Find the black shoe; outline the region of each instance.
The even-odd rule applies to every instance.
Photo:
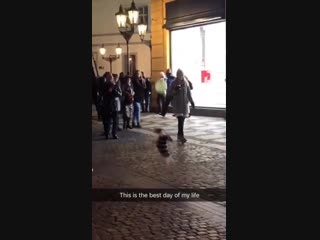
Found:
[[[109,135],[106,134],[105,136],[107,140],[109,139]]]
[[[118,139],[118,137],[115,133],[113,136],[113,139]]]
[[[181,142],[183,144],[188,141],[186,139],[183,135],[178,135],[178,137],[177,137],[179,142]]]
[[[127,125],[128,130],[129,129],[133,129],[133,127],[129,125]]]
[[[122,131],[122,128],[118,127],[117,130],[118,131]]]
[[[140,124],[137,124],[136,128],[137,127],[138,128],[142,128]]]

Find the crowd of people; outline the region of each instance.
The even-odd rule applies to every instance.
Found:
[[[108,139],[111,137],[118,140],[117,132],[123,130],[135,128],[141,128],[141,112],[150,112],[151,97],[152,91],[152,86],[150,80],[144,76],[143,72],[138,70],[132,75],[121,73],[118,75],[107,72],[101,77],[97,78],[93,78],[92,92],[93,102],[95,104],[99,120],[103,121],[104,131],[103,135]],[[184,75],[182,70],[178,69],[175,78],[170,69],[165,72],[161,72],[159,78],[155,84],[155,88],[157,96],[158,113],[165,117],[168,110],[169,105],[173,106],[174,114],[178,121],[178,140],[184,144],[186,141],[183,130],[185,118],[190,117],[190,113],[189,102],[194,109],[194,102],[192,98],[191,91],[193,89],[191,81]],[[119,125],[119,118],[122,114],[123,122],[122,129]]]
[[[118,75],[107,72],[101,77],[93,78],[92,91],[93,102],[95,105],[98,115],[98,119],[103,122],[104,130],[104,134],[107,139],[111,137],[118,140],[117,132],[123,129],[131,129],[134,127],[141,128],[141,112],[150,112],[151,90],[151,83],[149,79],[145,77],[143,72],[136,70],[132,77],[127,74],[126,76],[123,72]],[[122,129],[119,125],[119,118],[122,114],[123,124]],[[111,130],[111,136],[109,135]]]

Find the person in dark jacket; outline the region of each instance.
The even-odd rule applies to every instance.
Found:
[[[97,100],[98,108],[100,112],[100,116],[101,116],[99,120],[101,120],[103,121],[104,114],[103,116],[102,112],[102,94],[106,78],[105,79],[106,74],[105,74],[102,76],[97,78],[96,82],[98,91],[97,92],[97,96],[98,94]]]
[[[173,76],[171,69],[167,69],[166,73],[167,81],[167,87],[168,89],[164,104],[163,108],[162,109],[161,115],[164,116],[165,116],[168,110],[168,108],[171,102],[172,98],[172,94],[170,93],[171,87],[172,84],[175,79],[175,76]]]
[[[103,117],[104,133],[107,140],[109,137],[111,122],[112,120],[112,136],[114,139],[118,139],[117,132],[117,125],[118,127],[117,119],[117,103],[116,98],[121,96],[121,90],[114,80],[112,75],[109,71],[103,76],[105,77],[105,81],[103,85],[102,92],[102,109]]]
[[[170,87],[175,78],[172,73],[171,69],[167,69],[166,74],[167,82],[167,86],[169,90],[170,88]]]
[[[122,109],[123,123],[123,129],[132,129],[132,127],[130,121],[132,119],[133,115],[133,109],[134,93],[131,81],[132,80],[128,77],[126,77],[126,81],[122,86],[123,105]]]
[[[141,108],[142,112],[146,112],[145,108],[146,98],[145,94],[144,93],[143,100],[141,103]],[[141,77],[144,81],[146,84],[146,79],[143,71],[141,71]],[[146,89],[145,90],[146,92]]]
[[[133,115],[132,126],[135,127],[141,128],[141,106],[143,102],[144,96],[145,95],[146,83],[144,79],[142,78],[141,73],[138,69],[134,74],[132,84],[133,84],[133,88],[135,93],[134,98],[134,111]]]
[[[119,75],[119,80],[121,88],[122,88],[122,85],[124,85],[126,81],[126,78],[123,72],[122,71]]]
[[[145,99],[144,106],[144,112],[150,112],[151,92],[152,94],[152,86],[151,82],[149,78],[145,78],[144,75],[144,74],[142,71],[142,75],[145,80],[146,86],[145,92],[145,96],[144,101]]]
[[[117,111],[117,130],[120,131],[122,130],[119,125],[119,116],[121,113],[121,96],[117,97],[116,96],[116,100],[115,98],[117,105],[116,109]],[[116,74],[112,74],[113,78],[115,82],[118,87],[118,88],[121,92],[121,86],[118,75]]]
[[[92,70],[92,74],[91,78],[92,82],[92,99],[93,103],[95,106],[97,112],[98,118],[98,120],[100,120],[102,119],[101,115],[101,111],[99,103],[98,85],[97,79],[94,73],[93,68]]]

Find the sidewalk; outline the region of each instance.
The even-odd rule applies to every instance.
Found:
[[[143,114],[142,129],[135,129],[118,132],[119,140],[107,140],[100,135],[103,130],[102,123],[95,120],[92,121],[93,175],[93,188],[191,188],[195,189],[206,188],[216,188],[225,190],[225,168],[226,163],[225,140],[225,121],[220,119],[199,117],[192,117],[186,121],[186,137],[189,141],[184,145],[179,145],[176,141],[168,146],[172,157],[167,161],[160,156],[155,145],[156,136],[152,131],[154,127],[159,127],[158,123],[165,124],[165,128],[176,140],[176,119],[169,115],[165,118],[159,115],[151,114]],[[93,217],[93,239],[200,239],[225,239],[225,202],[156,202],[152,203],[144,202],[133,203],[125,202],[94,202],[92,211]]]

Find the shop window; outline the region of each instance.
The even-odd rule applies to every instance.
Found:
[[[174,75],[178,68],[182,69],[193,85],[192,95],[197,106],[204,107],[225,108],[226,104],[226,86],[225,82],[226,76],[226,36],[225,22],[217,23],[177,30],[171,32],[171,50],[172,68]]]

